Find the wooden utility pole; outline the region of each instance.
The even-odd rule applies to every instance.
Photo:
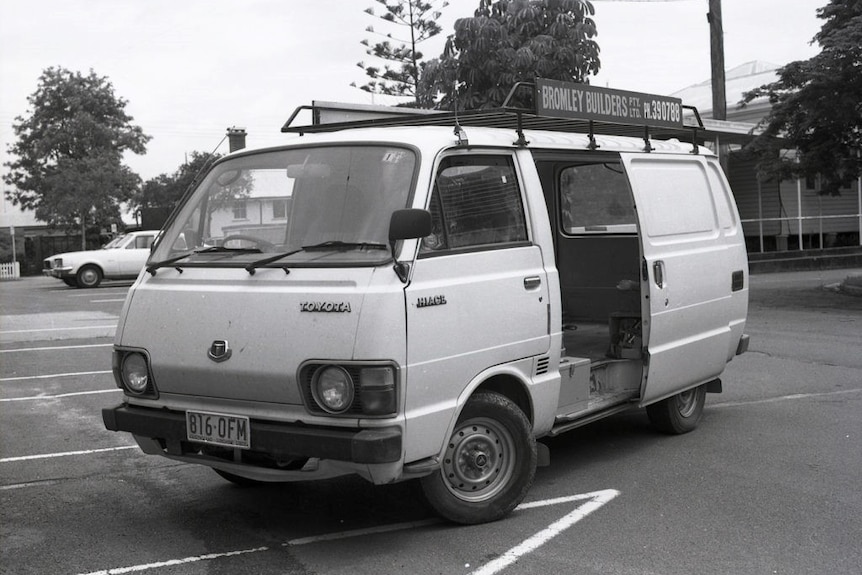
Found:
[[[709,0],[709,11],[707,16],[710,27],[711,69],[712,104],[712,118],[719,120],[726,120],[727,116],[726,112],[725,71],[723,37],[723,28],[721,10],[721,0]]]

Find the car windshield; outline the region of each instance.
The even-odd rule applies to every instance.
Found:
[[[375,145],[345,145],[341,146],[297,148],[246,154],[216,164],[189,198],[164,234],[150,259],[150,263],[181,259],[184,265],[239,265],[284,254],[284,259],[276,257],[274,265],[347,265],[380,263],[390,257],[387,247],[389,219],[394,210],[406,207],[410,195],[416,162],[414,151],[405,148]]]

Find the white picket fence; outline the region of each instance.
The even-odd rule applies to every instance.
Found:
[[[0,263],[0,280],[19,279],[20,277],[20,262],[15,262],[9,263]]]

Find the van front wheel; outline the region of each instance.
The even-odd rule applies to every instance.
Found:
[[[443,517],[457,523],[474,524],[497,520],[508,514],[522,501],[534,479],[537,462],[537,449],[530,422],[518,406],[501,394],[490,392],[479,392],[468,401],[461,414],[446,448],[440,471],[421,479],[423,492],[433,508]]]
[[[646,407],[648,417],[651,423],[656,429],[669,434],[682,434],[690,432],[696,428],[703,412],[706,392],[706,385],[701,385],[695,388],[685,391]]]

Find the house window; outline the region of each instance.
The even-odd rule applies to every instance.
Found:
[[[233,207],[233,219],[238,220],[243,220],[247,219],[246,204],[244,200],[235,201]]]
[[[272,215],[273,219],[286,219],[287,213],[286,215],[287,210],[286,206],[287,204],[286,200],[273,200],[272,207],[273,213]]]

